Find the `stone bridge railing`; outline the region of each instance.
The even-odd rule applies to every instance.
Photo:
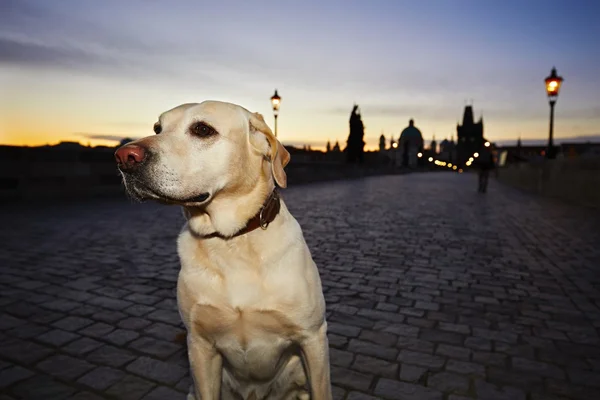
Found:
[[[92,161],[84,162],[75,160],[67,161],[34,161],[21,159],[8,161],[0,160],[0,201],[42,199],[97,197],[108,196],[124,195],[121,178],[113,161]],[[405,171],[384,166],[372,165],[353,166],[337,162],[292,162],[286,168],[289,185],[341,179],[350,179],[373,175],[401,173]]]
[[[539,163],[528,163],[518,164],[499,169],[498,174],[499,181],[521,189],[542,195],[556,198],[582,205],[600,208],[600,157],[588,158],[547,160]]]

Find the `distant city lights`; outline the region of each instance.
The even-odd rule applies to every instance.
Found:
[[[448,168],[459,173],[463,173],[464,172],[463,168],[459,168],[458,165],[449,162],[438,160],[433,157],[429,157],[428,160],[429,162],[433,162],[435,165]],[[470,167],[473,163],[476,160],[474,159],[479,157],[479,153],[476,152],[466,161],[465,166]],[[484,142],[486,147],[490,147],[492,143],[488,142]],[[423,153],[419,153],[419,157],[421,157]]]

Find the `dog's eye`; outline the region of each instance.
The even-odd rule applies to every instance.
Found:
[[[211,136],[217,134],[216,130],[209,125],[203,122],[196,122],[190,126],[190,131],[193,135],[201,137],[206,137]]]
[[[162,126],[158,122],[154,124],[153,129],[156,134],[160,134],[162,130]]]

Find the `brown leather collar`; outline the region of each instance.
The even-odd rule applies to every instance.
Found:
[[[246,223],[245,227],[230,237],[226,237],[217,232],[204,236],[207,238],[214,237],[218,237],[226,239],[244,235],[260,227],[261,229],[266,230],[268,226],[277,216],[280,210],[280,196],[276,187],[265,201],[257,214]]]

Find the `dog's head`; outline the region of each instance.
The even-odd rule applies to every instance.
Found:
[[[221,192],[246,191],[259,183],[272,187],[274,183],[286,188],[287,180],[284,168],[290,160],[289,152],[275,137],[260,114],[251,112],[240,106],[228,103],[213,101],[206,101],[199,104],[184,104],[162,114],[154,125],[155,134],[124,145],[116,151],[115,156],[127,190],[132,197],[141,200],[150,199],[189,206],[201,206]]]

